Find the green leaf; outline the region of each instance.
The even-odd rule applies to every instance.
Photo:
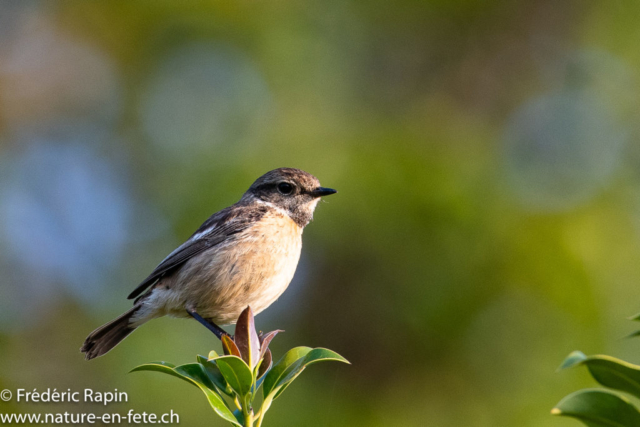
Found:
[[[250,393],[253,381],[253,375],[248,365],[240,358],[236,356],[222,356],[214,360],[224,378],[229,385],[239,396],[244,397]]]
[[[274,400],[282,394],[282,393],[302,372],[306,367],[314,363],[322,361],[336,361],[351,364],[346,359],[337,353],[327,349],[321,348],[315,348],[305,356],[303,360],[299,362],[296,366],[291,368],[289,373],[282,379],[280,388],[274,396]]]
[[[231,397],[234,397],[234,391],[229,385],[224,377],[220,371],[215,361],[206,360],[201,363],[210,380],[216,387],[220,391],[226,394]]]
[[[165,373],[176,377],[186,381],[193,385],[198,386],[192,381],[184,378],[183,375],[179,374],[174,371],[175,365],[167,362],[151,362],[151,363],[140,365],[136,367],[129,371],[129,373],[143,371],[153,371]]]
[[[333,360],[345,363],[349,363],[344,357],[330,350],[322,348],[310,349],[307,347],[300,347],[289,351],[268,373],[263,384],[263,392],[266,397],[273,393],[274,400],[289,386],[306,367],[316,362]],[[294,350],[298,350],[296,354],[288,355]],[[297,355],[298,357],[294,360]]]
[[[587,360],[587,356],[583,353],[579,351],[574,351],[568,355],[557,370],[558,371],[570,368],[579,364]]]
[[[200,385],[210,389],[214,389],[214,385],[206,373],[202,365],[198,363],[191,363],[178,366],[173,369],[176,373],[192,380]]]
[[[213,410],[222,418],[238,426],[242,427],[242,425],[227,406],[221,396],[215,390],[202,365],[196,363],[192,364],[183,365],[176,367],[174,365],[164,362],[158,362],[137,366],[129,372],[146,371],[153,371],[165,373],[174,376],[200,388],[207,398]]]
[[[628,317],[628,320],[636,321],[640,321],[640,313],[636,314],[634,316]]]
[[[580,365],[586,365],[594,379],[602,385],[611,388],[632,394],[637,397],[640,397],[640,366],[636,365],[608,356],[602,355],[586,356],[580,352],[573,352],[565,359],[560,368],[562,369]]]
[[[634,331],[634,332],[624,337],[624,338],[628,339],[633,338],[640,336],[640,330],[636,331]]]
[[[572,417],[579,420],[589,427],[635,427],[640,426],[640,412],[624,397],[604,390],[592,389],[588,389],[575,392],[562,399],[550,413],[556,415]]]
[[[269,395],[277,385],[280,379],[286,375],[286,371],[293,365],[309,353],[312,349],[309,347],[295,347],[287,352],[271,369],[267,374],[263,382],[263,393],[265,397]]]
[[[260,349],[260,343],[255,326],[254,317],[249,305],[240,315],[237,321],[235,329],[234,340],[240,353],[241,358],[246,362],[249,367],[253,370],[259,361]]]

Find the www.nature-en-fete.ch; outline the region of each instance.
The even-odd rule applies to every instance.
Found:
[[[125,413],[114,412],[98,414],[90,412],[58,412],[36,413],[0,413],[0,424],[92,424],[96,423],[109,424],[176,424],[180,422],[179,415],[172,411],[161,414],[138,412],[131,409]],[[5,402],[13,401],[18,404],[49,403],[77,403],[81,402],[106,406],[112,403],[121,403],[128,402],[128,393],[116,390],[100,392],[85,388],[82,392],[69,390],[63,391],[48,388],[43,391],[36,389],[29,391],[22,389],[15,390],[15,399],[11,390],[7,389],[0,392],[0,399]]]

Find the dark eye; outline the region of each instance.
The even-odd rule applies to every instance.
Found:
[[[282,182],[277,185],[278,190],[281,194],[286,195],[290,195],[293,191],[293,187],[294,186],[289,183],[285,182]]]

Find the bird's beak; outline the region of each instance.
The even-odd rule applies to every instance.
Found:
[[[337,193],[337,190],[336,190],[329,188],[321,187],[319,187],[310,192],[311,195],[315,197],[320,197],[329,195]]]

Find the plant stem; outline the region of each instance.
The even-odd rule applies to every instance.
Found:
[[[245,411],[244,414],[244,427],[253,427],[254,423],[254,419],[252,414],[250,413],[252,412]]]
[[[254,416],[253,411],[251,408],[250,399],[246,398],[248,399],[243,399],[244,401],[242,407],[242,409],[244,417],[244,427],[253,427],[254,423]]]
[[[260,411],[259,414],[259,416],[256,424],[255,427],[260,427],[262,424],[263,419],[266,412],[267,411]]]
[[[261,427],[264,417],[271,404],[272,400],[268,398],[263,401],[263,402],[260,410],[258,414],[258,418],[257,423],[255,427]]]

